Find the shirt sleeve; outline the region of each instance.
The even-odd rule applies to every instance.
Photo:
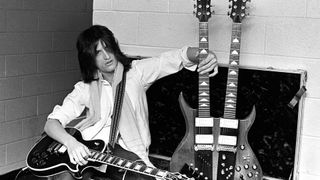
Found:
[[[154,82],[159,79],[168,75],[173,74],[177,72],[183,68],[193,71],[197,68],[197,64],[195,64],[188,59],[187,56],[187,52],[186,54],[188,47],[186,46],[180,49],[174,50],[173,50],[163,53],[158,56],[141,60],[133,61],[132,66],[132,68],[136,71],[139,76],[140,80],[144,86],[146,88],[147,88]]]
[[[86,84],[82,82],[78,82],[74,87],[73,91],[67,95],[63,101],[62,105],[56,105],[53,110],[48,116],[48,119],[55,119],[59,120],[63,127],[64,127],[71,121],[79,116],[82,112],[86,106],[87,103],[89,99],[89,85]]]

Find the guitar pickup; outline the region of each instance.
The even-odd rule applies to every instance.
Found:
[[[220,118],[220,127],[223,128],[238,129],[238,125],[239,123],[238,119],[232,119]]]
[[[195,120],[195,127],[213,127],[213,119],[214,121],[213,117],[204,118],[196,117]]]
[[[213,144],[213,135],[211,134],[196,134],[195,137],[195,143],[198,144]]]

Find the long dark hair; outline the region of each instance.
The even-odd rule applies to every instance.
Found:
[[[132,59],[128,57],[121,51],[116,39],[111,31],[107,27],[99,25],[94,25],[89,28],[83,31],[78,37],[76,45],[78,52],[78,57],[82,78],[85,83],[89,83],[95,80],[97,80],[95,75],[98,69],[96,65],[96,60],[95,60],[97,53],[96,48],[100,39],[105,43],[107,50],[114,54],[115,58],[124,65],[124,70],[127,71],[131,68]]]

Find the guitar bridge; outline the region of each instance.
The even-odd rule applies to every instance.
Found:
[[[214,145],[210,144],[196,144],[195,146],[194,144],[194,149],[195,151],[202,150],[208,150],[213,151],[214,149]]]
[[[218,152],[221,151],[226,151],[235,153],[237,149],[235,146],[229,146],[221,145],[217,145],[216,149]]]

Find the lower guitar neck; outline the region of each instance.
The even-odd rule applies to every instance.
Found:
[[[108,165],[114,166],[119,168],[124,169],[152,177],[157,178],[168,180],[175,179],[171,177],[173,175],[170,172],[147,166],[141,163],[134,161],[132,161],[119,157],[113,155],[108,153],[103,153],[93,150],[91,150],[92,154],[89,158],[88,160],[90,161],[97,162]]]

